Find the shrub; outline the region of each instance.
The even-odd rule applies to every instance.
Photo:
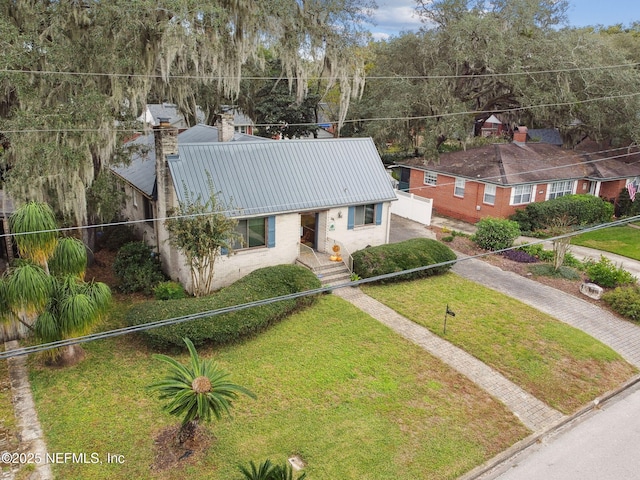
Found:
[[[455,260],[456,256],[450,248],[443,244],[434,240],[425,238],[415,238],[407,241],[367,248],[358,251],[353,254],[353,269],[361,278],[369,278],[390,273],[427,266],[449,261]],[[450,264],[395,277],[387,281],[393,281],[420,278],[443,273],[450,269],[452,265]]]
[[[181,284],[177,282],[172,281],[160,282],[153,290],[154,295],[157,300],[162,300],[181,299],[187,296],[185,291]]]
[[[441,240],[442,242],[446,242],[449,243],[453,241],[455,237],[453,236],[455,235],[447,235],[449,236],[442,237]]]
[[[161,270],[159,262],[153,255],[152,249],[142,242],[131,242],[124,245],[118,252],[113,264],[113,270],[119,281],[118,288],[124,293],[141,292],[146,294],[150,294],[158,283],[164,280],[164,276]]]
[[[212,295],[202,297],[173,300],[146,302],[135,306],[127,312],[125,319],[128,325],[139,325],[164,319],[179,317],[313,289],[320,287],[320,281],[312,272],[302,267],[293,265],[281,265],[256,270],[229,286]],[[312,304],[316,296],[304,296],[296,299],[281,301],[266,305],[202,318],[143,331],[142,335],[152,346],[160,349],[175,348],[184,348],[183,338],[188,336],[197,347],[204,344],[223,344],[233,342],[261,331],[296,310]]]
[[[129,225],[119,224],[121,225],[116,225],[104,227],[104,229],[97,234],[98,241],[97,241],[99,248],[105,248],[110,251],[117,251],[126,244],[136,240],[133,228]]]
[[[521,263],[534,263],[538,261],[538,259],[524,251],[517,249],[509,250],[502,252],[503,256],[513,261]]]
[[[529,267],[529,271],[534,275],[565,279],[572,280],[580,280],[581,277],[579,272],[577,272],[574,268],[563,266],[556,270],[553,265],[546,263],[542,263],[544,264],[533,265]]]
[[[482,248],[489,250],[499,250],[511,247],[514,241],[520,234],[520,230],[518,223],[510,220],[486,217],[482,219],[476,224],[477,228],[476,234],[472,237],[474,242]]]
[[[554,219],[566,218],[571,225],[581,226],[607,222],[611,220],[614,209],[612,204],[601,198],[592,195],[580,194],[578,195],[567,195],[543,202],[530,203],[523,209],[519,210],[509,218],[517,222],[522,232],[532,232],[546,229],[553,226]]]
[[[585,270],[590,281],[602,287],[609,288],[613,288],[622,285],[635,283],[637,279],[630,273],[625,270],[620,266],[616,266],[611,260],[606,257],[601,255],[600,260],[597,262],[591,261],[585,262]]]
[[[634,320],[640,320],[640,286],[636,285],[635,286],[625,287],[619,287],[612,291],[605,293],[602,298],[604,302],[608,304],[613,310],[627,318]]]

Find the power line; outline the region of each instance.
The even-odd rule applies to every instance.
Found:
[[[364,284],[393,278],[403,275],[420,272],[444,266],[452,265],[458,262],[479,258],[549,241],[554,241],[605,228],[622,225],[640,219],[640,215],[598,225],[573,232],[512,247],[465,257],[426,266],[380,275],[374,277],[353,281],[346,282],[338,285],[328,286],[297,293],[265,299],[238,305],[200,312],[194,314],[155,321],[144,324],[101,332],[59,341],[25,347],[4,352],[0,352],[0,359],[4,359],[36,353],[40,353],[46,351],[67,346],[149,330],[160,327],[177,324],[204,318],[270,304],[286,300],[290,300],[332,291],[339,288],[358,286]]]
[[[262,213],[260,212],[254,212],[250,209],[238,208],[231,208],[213,212],[208,212],[192,214],[178,215],[149,219],[129,220],[71,227],[62,227],[54,229],[49,229],[17,233],[8,233],[0,234],[0,238],[12,236],[21,236],[25,235],[58,232],[69,232],[87,229],[100,228],[147,223],[151,221],[156,222],[162,222],[174,219],[179,219],[194,218],[211,215],[217,213],[227,214],[233,216],[241,216],[237,213],[242,212],[241,218]],[[628,152],[622,154],[584,161],[579,165],[593,164],[634,155],[638,155],[639,152]],[[291,203],[286,204],[264,205],[258,207],[261,211],[266,208],[273,209],[287,209],[303,208],[303,206]],[[572,167],[576,164],[568,164],[550,167],[544,167],[521,172],[517,174],[526,174]],[[435,185],[425,185],[409,189],[404,191],[412,191],[435,188],[454,185],[456,182],[446,182]],[[598,152],[589,152],[588,155],[598,155],[607,154],[614,151],[627,149],[622,147],[596,151]],[[471,179],[476,182],[484,182],[501,178],[503,175],[497,175]],[[340,198],[341,203],[348,203],[354,199],[350,197]],[[329,201],[336,202],[336,198],[325,198],[324,201]],[[429,170],[428,165],[416,168]],[[533,184],[538,182],[530,182]]]
[[[351,119],[345,119],[342,123],[347,124],[363,122],[394,121],[410,121],[436,119],[468,115],[476,115],[490,112],[479,110],[473,110],[461,112],[448,112],[436,114],[416,116],[386,117],[378,117]],[[565,102],[553,103],[515,107],[509,109],[499,110],[498,114],[517,112],[540,108],[548,108],[587,104],[602,101],[630,98],[640,96],[640,92],[633,93],[614,95]],[[59,133],[66,132],[77,133],[100,132],[104,130],[96,128],[66,128],[48,129],[44,128],[42,129],[9,129],[0,131],[4,133]],[[254,127],[283,127],[282,123],[266,123],[264,124],[253,124]],[[306,123],[287,123],[286,126],[318,126],[317,122],[308,122]],[[113,132],[130,133],[136,130],[133,129],[114,129]]]
[[[509,77],[520,76],[529,76],[541,74],[567,73],[624,68],[637,68],[640,63],[625,63],[621,64],[598,66],[566,68],[527,71],[517,72],[487,73],[468,75],[461,74],[453,75],[378,75],[366,76],[364,80],[429,80],[475,78]],[[203,80],[220,79],[236,79],[236,76],[222,75],[207,75],[177,74],[173,75],[151,74],[88,72],[78,72],[55,70],[24,70],[1,68],[0,73],[39,75],[54,75],[86,77],[96,77],[123,78],[127,79],[138,78],[148,79],[153,78],[178,80],[183,79]],[[281,80],[287,77],[277,76],[261,76],[250,75],[241,77],[242,80]],[[330,76],[311,76],[312,79],[323,80],[336,80]]]

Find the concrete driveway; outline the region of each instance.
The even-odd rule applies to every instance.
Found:
[[[434,239],[436,238],[435,233],[428,227],[416,222],[391,214],[390,235],[389,243],[395,243],[411,239],[424,237]]]

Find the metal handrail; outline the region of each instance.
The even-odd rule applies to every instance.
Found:
[[[353,272],[353,258],[348,249],[340,242],[334,239],[328,238],[327,239],[329,243],[337,244],[340,248],[343,262],[351,274]]]
[[[319,259],[314,249],[308,246],[301,242],[300,243],[300,255],[302,252],[303,246],[304,248],[309,250],[315,259],[316,263],[318,267],[321,266],[320,260]],[[316,268],[317,267],[311,266],[310,266],[312,271],[315,272]]]

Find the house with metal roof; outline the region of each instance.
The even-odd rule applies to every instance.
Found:
[[[365,247],[389,242],[390,204],[396,196],[373,141],[367,138],[350,138],[327,140],[300,140],[272,141],[256,137],[228,135],[227,139],[197,134],[188,130],[178,135],[176,129],[167,123],[154,128],[153,145],[146,154],[147,159],[134,162],[128,167],[114,169],[114,173],[143,195],[144,206],[129,200],[126,211],[129,218],[144,216],[145,240],[158,251],[165,273],[190,289],[191,275],[182,255],[170,246],[163,220],[171,209],[190,198],[209,198],[209,178],[216,192],[218,203],[226,206],[227,214],[238,219],[237,231],[244,239],[235,246],[233,255],[222,255],[216,263],[213,287],[220,288],[261,267],[295,263],[303,252],[318,254],[331,252],[335,244],[339,245],[345,255]],[[153,183],[142,171],[144,162],[149,162],[153,150]]]

